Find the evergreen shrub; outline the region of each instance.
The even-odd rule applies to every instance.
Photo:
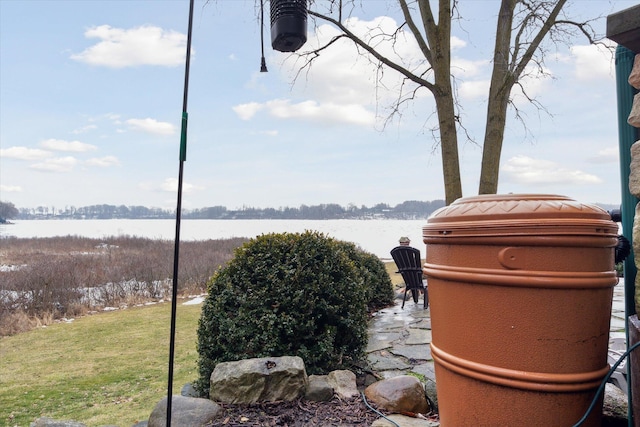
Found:
[[[379,292],[368,292],[362,263],[376,264],[365,255],[354,256],[356,246],[327,237],[321,233],[309,231],[302,233],[290,233],[266,234],[253,239],[236,250],[234,258],[224,267],[217,271],[209,282],[208,295],[204,303],[198,329],[199,377],[194,384],[203,397],[208,395],[210,375],[217,363],[258,357],[274,357],[286,355],[297,355],[303,359],[308,374],[323,374],[335,369],[350,369],[363,360],[367,341],[367,309],[371,297]],[[380,273],[376,271],[371,277],[378,277]]]
[[[367,302],[367,308],[370,313],[393,304],[394,298],[393,284],[392,283],[384,263],[375,255],[365,251],[350,242],[338,242],[343,245],[344,249],[355,263],[364,282]]]

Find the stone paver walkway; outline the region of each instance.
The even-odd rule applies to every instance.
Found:
[[[418,304],[414,304],[412,300],[405,303],[404,310],[402,306],[402,299],[397,299],[395,305],[379,311],[374,318],[370,321],[367,353],[370,366],[374,371],[383,377],[388,378],[413,372],[423,375],[428,378],[435,379],[432,359],[430,350],[431,332],[430,310],[424,310],[421,299]]]

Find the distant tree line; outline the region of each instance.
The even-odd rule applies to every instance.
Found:
[[[406,201],[395,206],[383,203],[379,203],[372,207],[363,206],[359,207],[351,204],[346,207],[336,204],[302,205],[298,207],[270,208],[243,207],[232,211],[223,206],[216,206],[190,210],[183,210],[182,219],[310,219],[314,220],[337,219],[424,219],[437,209],[445,206],[444,200],[433,201]],[[68,206],[58,209],[54,207],[18,208],[12,217],[19,219],[170,219],[175,217],[175,210],[138,206],[112,205],[103,204],[81,207]]]

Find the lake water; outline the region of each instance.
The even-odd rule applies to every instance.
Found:
[[[422,228],[428,221],[424,220],[181,220],[181,241],[192,240],[200,240],[239,237],[253,237],[263,234],[275,232],[303,232],[307,230],[318,231],[337,239],[351,242],[383,259],[390,259],[389,251],[398,244],[398,240],[402,235],[411,238],[412,245],[420,249],[424,257],[424,246],[422,242]],[[72,235],[94,238],[102,238],[125,235],[171,240],[175,239],[175,220],[146,220],[113,219],[109,220],[14,220],[14,224],[0,225],[0,237],[13,236],[20,238],[49,237]]]

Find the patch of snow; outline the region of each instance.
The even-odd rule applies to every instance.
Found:
[[[96,249],[106,249],[115,248],[119,248],[119,246],[117,245],[112,245],[103,242],[95,246]]]
[[[182,305],[197,305],[203,303],[205,298],[204,296],[199,296],[183,303]]]
[[[0,266],[0,272],[7,272],[16,271],[28,266],[26,264],[20,265],[11,265],[3,264],[1,265]]]

